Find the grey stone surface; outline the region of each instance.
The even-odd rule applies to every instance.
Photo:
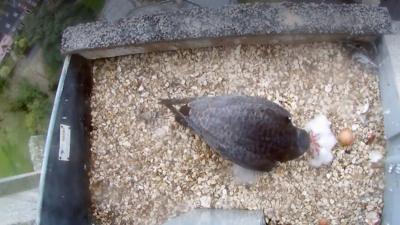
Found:
[[[31,173],[26,173],[10,177],[8,177],[0,179],[0,196],[10,195],[11,194],[27,190],[38,187],[39,183],[40,176],[40,172],[29,172]]]
[[[362,0],[363,5],[364,4],[368,4],[378,6],[380,4],[380,0]]]
[[[30,190],[6,196],[0,197],[0,224],[5,225],[31,225],[35,224],[35,220],[38,209],[38,198],[39,194],[37,188]]]
[[[216,224],[221,225],[265,225],[265,221],[263,212],[261,211],[242,210],[234,209],[195,209],[190,212],[184,214],[168,220],[162,225],[212,225]]]
[[[392,21],[392,33],[395,34],[400,34],[400,21]]]
[[[167,12],[172,13],[181,9],[185,8],[198,7],[198,5],[188,3],[188,2],[184,1],[180,1],[168,0],[169,1],[158,2],[150,4],[144,4],[136,8],[129,13],[126,17],[148,16],[160,14],[167,13]]]
[[[43,135],[39,135],[35,136],[31,136],[29,140],[28,145],[32,163],[33,165],[34,171],[40,171],[41,169],[43,159],[43,155],[45,140],[45,136]]]
[[[219,1],[213,0],[188,0],[186,1],[194,3],[201,7],[216,8],[222,7],[231,4],[237,4],[238,2],[238,0],[217,0]],[[185,1],[187,0],[182,0]]]
[[[101,20],[112,21],[116,21],[120,19],[125,17],[134,10],[136,6],[132,0],[106,0],[103,8],[100,14],[99,19]]]
[[[103,9],[100,16],[100,20],[104,20],[114,22],[126,17],[150,15],[160,14],[168,12],[173,12],[184,8],[201,7],[216,8],[231,4],[235,4],[238,2],[235,0],[217,0],[219,1],[211,0],[173,0],[151,1],[129,0],[107,0]]]
[[[221,45],[231,38],[236,38],[233,43],[243,43],[249,38],[258,37],[265,40],[273,37],[271,41],[282,41],[278,36],[285,35],[287,40],[293,40],[288,36],[310,35],[314,36],[323,35],[338,35],[342,38],[361,37],[375,37],[391,31],[391,20],[387,9],[363,4],[345,5],[336,4],[294,3],[259,3],[255,4],[248,4],[230,5],[219,8],[196,8],[184,9],[168,13],[133,17],[121,20],[115,23],[105,22],[98,22],[79,25],[67,28],[64,32],[62,40],[62,53],[78,53],[89,58],[95,58],[162,50],[173,50],[178,48],[201,47],[216,45]],[[106,49],[118,49],[113,55],[109,52],[103,53],[95,50],[103,50]],[[202,42],[197,46],[193,45],[194,42]],[[179,44],[185,40],[187,44]],[[171,46],[173,42],[178,43]]]

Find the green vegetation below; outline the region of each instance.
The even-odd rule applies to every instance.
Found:
[[[0,95],[0,148],[0,177],[10,176],[26,172],[33,171],[28,149],[28,142],[31,135],[45,134],[48,126],[48,121],[50,116],[51,106],[50,98],[45,94],[41,92],[34,86],[33,86],[23,79],[19,84],[16,96],[12,97],[6,93],[10,93],[10,90],[5,90],[3,94]]]
[[[16,64],[16,63],[9,54],[3,60],[1,63],[0,68],[0,80],[6,80],[10,78],[12,74],[12,72]]]
[[[26,172],[32,171],[32,167],[28,149],[28,143],[30,135],[45,134],[48,124],[51,108],[51,98],[27,81],[15,78],[14,69],[20,59],[24,58],[31,48],[38,44],[43,50],[50,93],[56,89],[63,60],[60,50],[61,37],[63,31],[66,27],[95,20],[104,5],[104,0],[88,0],[66,1],[56,1],[44,2],[31,14],[26,16],[23,22],[24,26],[22,30],[15,35],[11,53],[7,55],[0,66],[0,177],[10,176]]]
[[[10,99],[6,98],[4,95],[0,95],[0,167],[0,177],[4,177],[32,171],[32,166],[29,154],[28,147],[28,141],[31,134],[28,130],[25,125],[25,120],[26,112],[16,112],[11,110],[11,104]]]
[[[48,70],[48,76],[51,90],[55,90],[57,85],[59,72],[63,61],[63,57],[60,52],[60,48],[62,33],[66,27],[95,20],[97,16],[104,4],[104,0],[82,0],[71,3],[69,2],[62,2],[51,7],[47,4],[43,4],[32,14],[27,16],[24,21],[25,25],[22,34],[28,40],[28,45],[32,45],[36,43],[40,44],[44,51],[44,55]]]
[[[35,87],[26,81],[22,81],[19,85],[19,87],[16,98],[11,102],[11,110],[19,112],[26,112],[25,121],[25,126],[29,131],[32,135],[42,134],[46,132],[48,118],[50,117],[51,104],[48,96],[40,91]]]

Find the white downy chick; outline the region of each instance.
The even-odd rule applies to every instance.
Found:
[[[312,155],[312,159],[309,162],[311,166],[315,167],[319,167],[323,165],[329,165],[333,159],[333,155],[331,151],[337,142],[335,135],[332,132],[330,128],[331,123],[326,116],[321,114],[317,116],[306,124],[305,129],[307,131],[310,133],[311,141],[310,151]]]

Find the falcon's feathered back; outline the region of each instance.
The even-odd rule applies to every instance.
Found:
[[[238,96],[218,96],[216,97],[204,97],[184,99],[164,99],[160,102],[170,109],[175,115],[177,121],[183,125],[190,128],[204,139],[212,149],[216,151],[226,158],[244,167],[256,170],[270,170],[275,166],[277,161],[284,162],[299,157],[309,148],[310,142],[309,135],[304,130],[296,128],[291,122],[290,113],[279,105],[260,97]],[[181,105],[178,111],[173,105]]]

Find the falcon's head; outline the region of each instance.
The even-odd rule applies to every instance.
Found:
[[[312,145],[313,147],[312,141],[313,141],[308,132],[303,129],[299,129],[298,127],[297,132],[297,157],[301,156],[302,155],[309,150]]]

